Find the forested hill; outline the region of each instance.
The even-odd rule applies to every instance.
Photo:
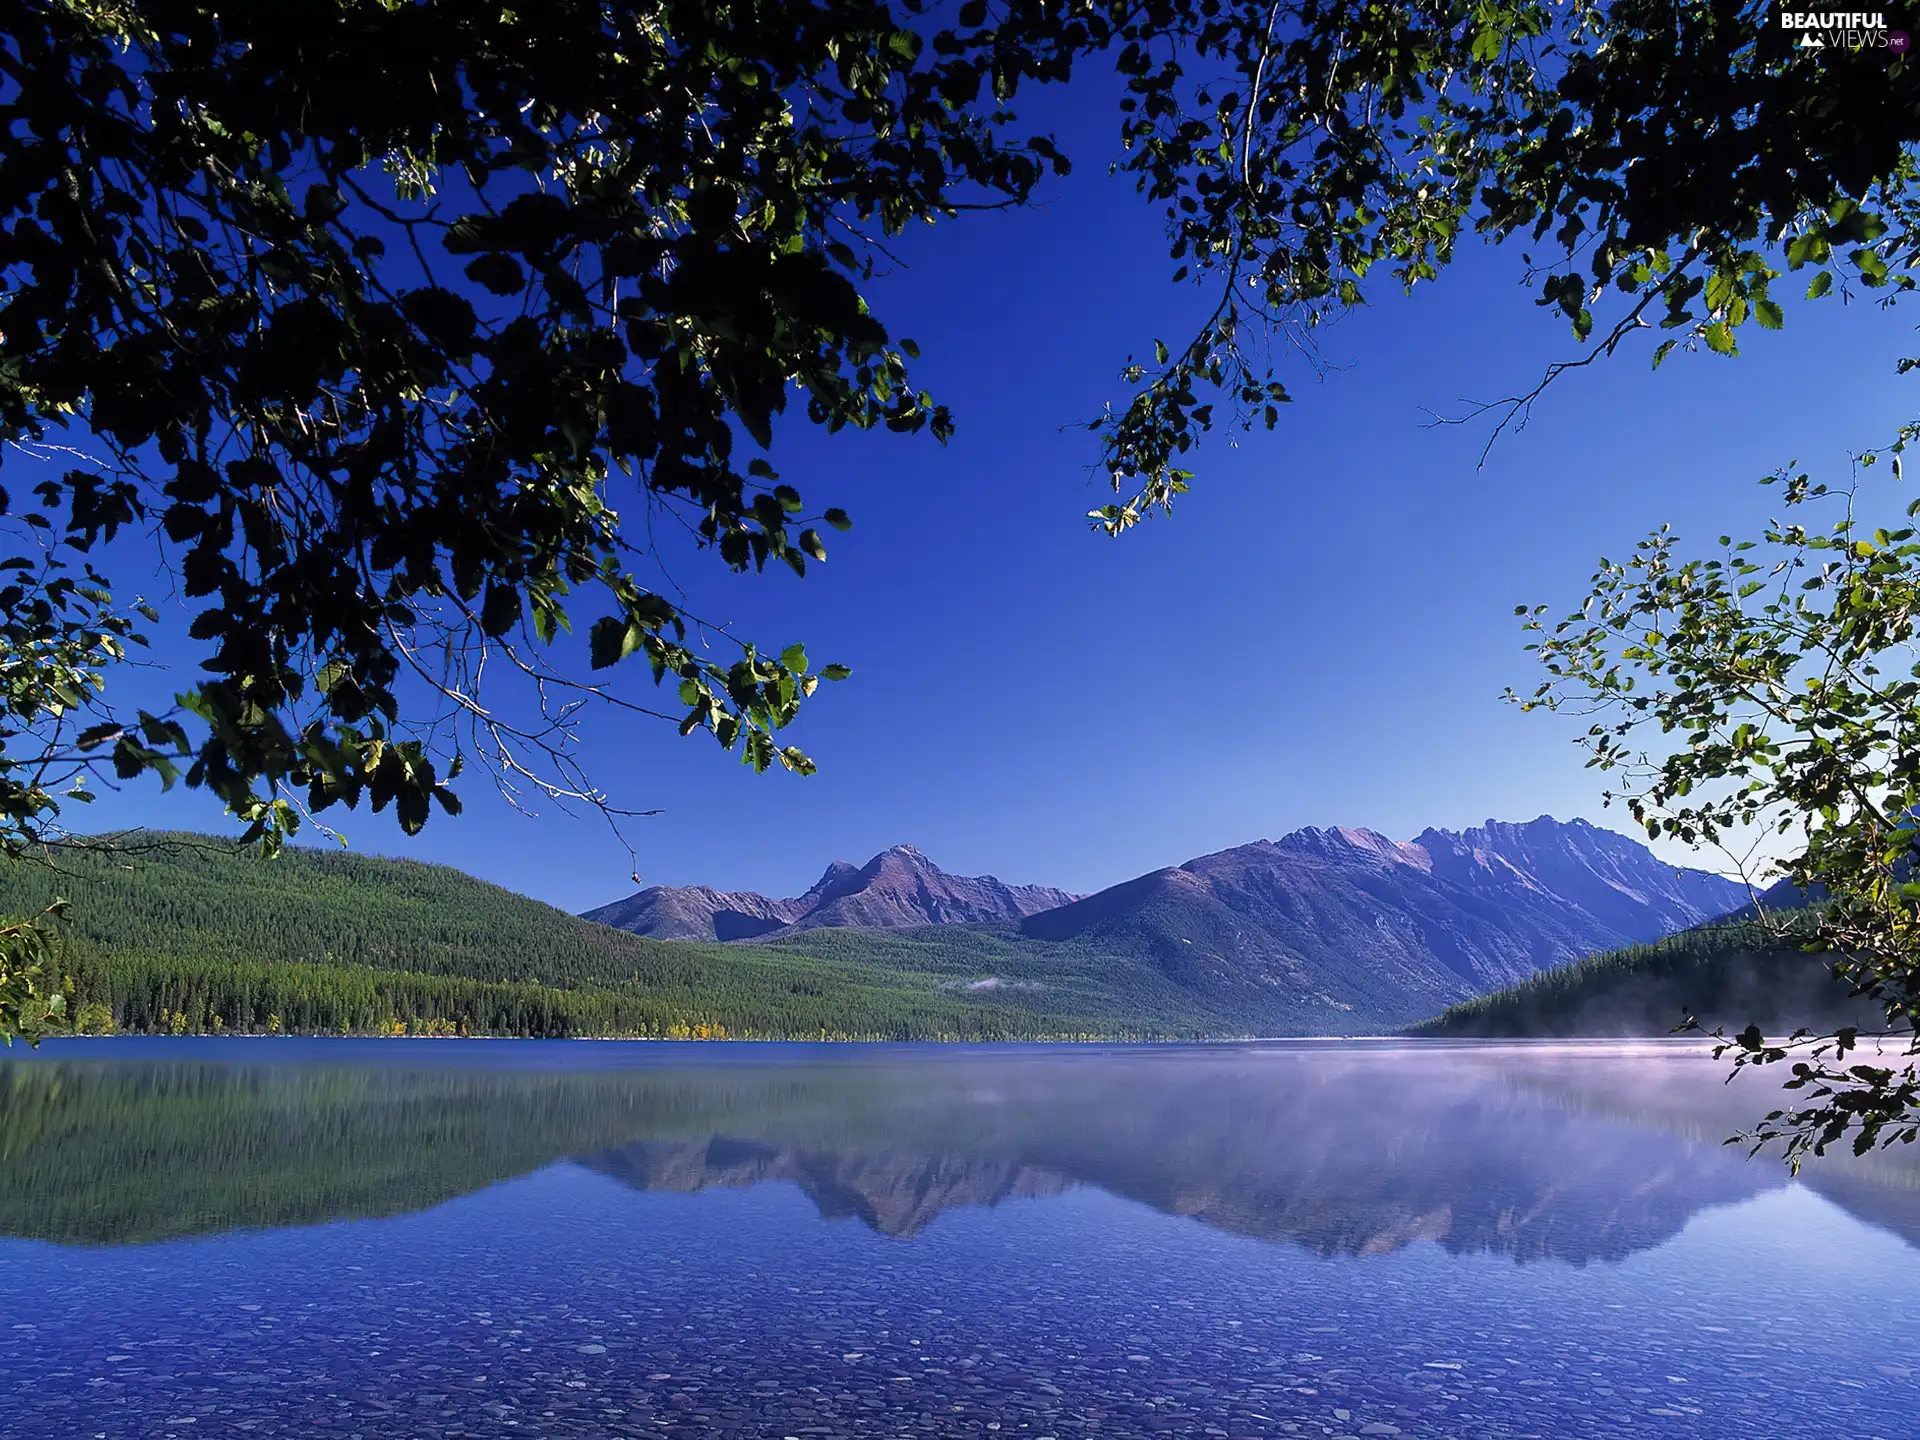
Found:
[[[1832,975],[1829,961],[1778,939],[1756,920],[1737,919],[1684,931],[1657,942],[1605,952],[1576,963],[1546,971],[1510,987],[1456,1005],[1412,1029],[1413,1035],[1502,1037],[1649,1036],[1669,1033],[1691,1013],[1708,1025],[1740,1030],[1752,1023],[1768,1034],[1789,1033],[1797,1028],[1874,1023],[1878,1014]]]
[[[265,861],[211,836],[143,836],[132,854],[64,853],[53,863],[0,864],[0,916],[33,913],[58,896],[72,901],[61,957],[85,1026],[138,1032],[371,1033],[925,1039],[1181,1038],[1380,1029],[1409,1019],[1384,996],[1362,1007],[1264,987],[1187,983],[1146,956],[964,927],[884,932],[826,929],[770,944],[743,946],[650,940],[586,921],[443,866],[302,848]]]
[[[1049,1020],[977,1003],[906,977],[779,952],[652,941],[585,921],[444,866],[295,848],[267,861],[208,835],[147,836],[126,856],[63,852],[54,862],[0,865],[0,914],[30,914],[58,895],[73,902],[64,930],[63,967],[74,979],[76,1008],[127,1031],[365,1033],[400,1031],[524,1035],[981,1035],[1042,1033]]]

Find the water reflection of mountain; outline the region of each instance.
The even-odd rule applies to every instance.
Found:
[[[1010,1199],[1038,1198],[1063,1193],[1074,1181],[1059,1174],[994,1157],[939,1156],[891,1151],[846,1153],[776,1146],[759,1141],[716,1136],[706,1140],[675,1142],[643,1141],[583,1159],[581,1163],[639,1189],[692,1193],[714,1187],[737,1188],[777,1181],[793,1183],[814,1202],[825,1219],[857,1218],[883,1234],[905,1239],[919,1233],[943,1211],[960,1206],[991,1206]]]
[[[1546,1098],[1524,1083],[1528,1067],[1488,1066],[1479,1055],[1457,1050],[1438,1057],[1290,1055],[1220,1061],[1097,1062],[1086,1073],[1062,1068],[1027,1087],[1003,1082],[994,1092],[921,1090],[897,1131],[921,1140],[870,1151],[830,1149],[812,1132],[797,1148],[729,1136],[665,1151],[656,1142],[603,1153],[583,1162],[640,1188],[684,1191],[785,1179],[813,1197],[825,1216],[857,1215],[888,1234],[914,1234],[939,1210],[1086,1184],[1235,1234],[1298,1245],[1325,1256],[1381,1253],[1422,1239],[1459,1253],[1485,1251],[1521,1259],[1616,1260],[1670,1238],[1702,1207],[1744,1200],[1788,1181],[1776,1163],[1748,1161],[1718,1143],[1734,1126],[1696,1135],[1587,1112],[1565,1097]],[[1672,1090],[1673,1070],[1719,1085],[1701,1066],[1651,1058],[1658,1075],[1638,1077],[1618,1061],[1588,1062],[1588,1082],[1604,1095]],[[934,1137],[950,1137],[955,1150],[928,1155]],[[1882,1186],[1856,1186],[1878,1199]]]
[[[35,1060],[0,1064],[0,1232],[73,1243],[128,1243],[239,1227],[289,1225],[415,1210],[566,1158],[641,1190],[684,1192],[787,1182],[809,1195],[822,1213],[909,1239],[955,1206],[990,1206],[1087,1185],[1220,1229],[1329,1256],[1375,1254],[1427,1239],[1451,1250],[1582,1262],[1618,1260],[1674,1236],[1700,1208],[1739,1201],[1788,1182],[1780,1163],[1721,1146],[1722,1137],[1767,1107],[1758,1088],[1725,1087],[1711,1062],[1667,1054],[1618,1055],[1489,1047],[1240,1049],[840,1056],[811,1063],[711,1063],[626,1069],[536,1070],[478,1065],[421,1067],[398,1045],[391,1060],[364,1066]],[[1903,1155],[1817,1167],[1806,1182],[1855,1215],[1920,1244],[1920,1167]]]

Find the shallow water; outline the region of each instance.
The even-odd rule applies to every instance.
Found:
[[[1337,1044],[1087,1049],[621,1045],[574,1042],[121,1041],[55,1043],[0,1064],[0,1436],[23,1437],[862,1436],[1706,1436],[1911,1437],[1920,1406],[1920,1156],[1818,1166],[1800,1179],[1718,1142],[1768,1107],[1764,1089],[1677,1048]]]

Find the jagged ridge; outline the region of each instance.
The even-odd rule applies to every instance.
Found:
[[[1148,949],[1166,967],[1196,985],[1234,981],[1321,994],[1364,1009],[1466,998],[1601,950],[1654,939],[1726,913],[1748,897],[1744,886],[1719,875],[1669,866],[1636,841],[1578,820],[1565,823],[1543,816],[1522,825],[1494,822],[1462,832],[1428,829],[1412,842],[1397,842],[1370,830],[1310,828],[1190,860],[1027,919],[1020,928],[1031,938]]]
[[[730,941],[771,937],[824,926],[881,929],[968,923],[1010,923],[1075,900],[1070,892],[1039,885],[1010,885],[992,876],[960,877],[948,874],[911,845],[893,845],[859,867],[836,860],[803,896],[777,900],[752,892],[726,892],[703,886],[655,886],[586,913],[583,917],[651,938]]]

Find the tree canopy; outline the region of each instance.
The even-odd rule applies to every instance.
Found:
[[[1467,235],[1523,241],[1528,281],[1592,359],[1657,328],[1667,340],[1731,354],[1745,325],[1783,325],[1782,276],[1809,295],[1909,288],[1915,256],[1916,93],[1906,52],[1798,48],[1765,4],[1485,0],[962,0],[555,0],[513,9],[466,0],[339,0],[220,8],[199,0],[0,0],[0,506],[26,587],[130,530],[155,536],[189,606],[204,665],[169,711],[117,713],[91,678],[136,636],[102,576],[50,603],[39,648],[8,634],[4,759],[8,844],[58,832],[49,753],[210,790],[267,843],[334,804],[390,806],[408,833],[458,803],[450,784],[469,755],[495,776],[611,808],[564,741],[581,702],[616,704],[706,732],[757,769],[813,767],[778,735],[821,680],[845,676],[784,637],[713,659],[659,568],[688,546],[735,570],[819,562],[847,514],[807,499],[766,458],[778,424],[950,434],[955,418],[912,380],[916,352],[863,299],[877,246],[908,227],[1031,201],[1072,158],[1018,119],[1022,94],[1109,66],[1125,84],[1110,162],[1165,214],[1172,280],[1204,288],[1203,322],[1123,367],[1112,406],[1087,420],[1116,497],[1088,518],[1115,535],[1188,490],[1192,446],[1213,425],[1276,426],[1287,393],[1281,363],[1331,313],[1438,276]],[[533,688],[542,717],[517,723],[486,696],[505,678]],[[663,705],[603,672],[631,659],[673,698]],[[552,647],[578,625],[587,669]]]

